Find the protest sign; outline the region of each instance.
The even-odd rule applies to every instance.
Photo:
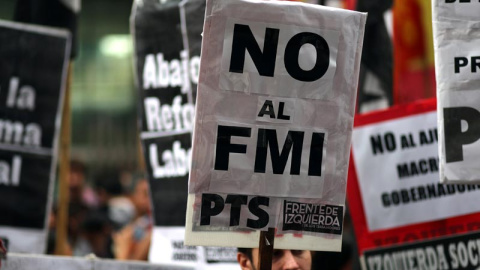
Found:
[[[347,192],[350,210],[360,254],[364,254],[369,265],[367,253],[390,257],[386,252],[394,245],[400,250],[407,249],[406,244],[414,242],[420,246],[428,240],[434,239],[442,242],[446,235],[455,235],[480,229],[480,207],[476,202],[480,193],[480,185],[446,185],[438,183],[439,167],[437,141],[437,125],[436,100],[428,100],[407,105],[397,106],[387,110],[359,116],[355,118],[352,142],[352,159],[350,163],[348,186]],[[382,267],[372,269],[396,269],[384,266],[382,256]]]
[[[477,269],[480,265],[480,233],[472,233],[452,236],[436,240],[426,241],[375,250],[365,252],[365,269],[371,270],[392,269],[402,270],[413,269]]]
[[[198,80],[199,59],[201,39],[201,27],[204,10],[204,4],[200,1],[170,1],[165,4],[155,1],[137,1],[134,5],[131,19],[132,33],[135,38],[135,54],[136,74],[139,97],[139,117],[140,135],[145,156],[154,209],[155,226],[184,226],[184,217],[181,210],[186,208],[186,196],[191,147],[191,134],[193,126],[195,93]]]
[[[196,269],[228,269],[237,270],[239,266],[237,260],[237,249],[230,247],[214,247],[186,246],[184,243],[185,228],[175,227],[159,227],[154,229],[152,240],[153,243],[151,247],[149,260],[154,263],[164,263],[187,266],[193,267]]]
[[[202,247],[192,248],[183,245],[188,179],[188,173],[190,168],[191,146],[194,112],[200,57],[201,37],[206,1],[198,0],[158,2],[159,1],[136,1],[133,8],[131,20],[132,33],[135,38],[135,52],[136,74],[139,97],[139,121],[141,129],[141,138],[148,172],[151,198],[153,203],[155,227],[153,233],[149,261],[157,263],[172,263],[180,265],[219,267],[219,269],[238,268],[236,257],[228,256],[220,260],[210,259],[205,254],[206,250]],[[234,248],[225,251],[231,255]]]
[[[255,231],[276,228],[278,234],[286,235],[274,246],[286,248],[340,250],[343,223],[346,175],[364,26],[366,17],[361,13],[301,3],[266,1],[212,1],[207,2],[202,45],[202,57],[199,81],[192,155],[192,170],[190,174],[186,240],[186,245],[209,245],[250,247],[259,246]],[[302,243],[307,239],[317,239],[316,245]]]
[[[121,262],[110,260],[103,260],[95,258],[74,258],[54,256],[32,256],[16,254],[10,254],[7,260],[2,266],[2,270],[27,270],[31,269],[42,270],[60,269],[65,270],[108,270],[112,269],[125,270],[190,270],[195,269],[190,267],[175,266],[170,264],[151,264],[140,262]]]
[[[440,171],[440,181],[447,183],[480,183],[480,169],[478,162],[480,155],[480,76],[480,52],[478,48],[480,43],[479,27],[480,23],[480,5],[479,1],[451,0],[433,0],[433,19],[438,104]]]
[[[186,196],[191,147],[191,134],[193,126],[195,93],[198,79],[199,58],[201,39],[201,26],[204,10],[201,1],[170,1],[164,5],[158,1],[136,1],[133,8],[131,20],[132,33],[135,39],[135,58],[137,85],[139,96],[139,115],[140,137],[142,141],[154,209],[155,226],[184,226],[184,217],[181,210],[186,208]]]
[[[67,31],[24,24],[0,21],[0,37],[2,41],[0,48],[0,114],[0,197],[3,201],[0,205],[0,237],[8,239],[10,252],[43,253],[46,247],[47,227],[48,216],[51,203],[57,156],[57,145],[61,116],[61,112],[70,48],[70,37]]]

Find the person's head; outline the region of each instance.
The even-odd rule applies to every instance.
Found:
[[[272,270],[311,270],[312,256],[310,251],[300,250],[286,250],[276,249],[273,251],[272,264]],[[242,270],[256,270],[258,262],[259,256],[259,249],[255,248],[254,249],[242,248],[238,248],[237,260]]]
[[[110,239],[112,231],[111,221],[109,219],[107,214],[101,211],[90,211],[85,217],[81,225],[81,234],[83,238],[87,241],[92,251],[97,257],[106,258],[110,257],[110,253],[111,246]]]
[[[85,183],[85,181],[86,167],[84,163],[78,160],[71,160],[70,164],[69,179],[70,199],[71,201],[80,202],[82,193]]]
[[[97,175],[95,183],[97,195],[98,195],[99,204],[101,207],[108,205],[109,200],[114,197],[122,195],[123,189],[119,179],[119,175],[116,169],[110,169],[104,171]]]
[[[137,212],[137,216],[142,216],[147,214],[150,213],[151,209],[150,203],[149,188],[148,181],[144,178],[136,179],[134,189],[131,195],[131,199],[135,207]]]

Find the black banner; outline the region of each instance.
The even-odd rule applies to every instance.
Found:
[[[389,269],[396,270],[419,269],[477,269],[480,265],[480,232],[465,234],[428,241],[419,242],[387,248],[372,250],[364,252],[365,261],[367,269],[372,270],[385,270]]]
[[[40,25],[64,28],[68,29],[71,32],[73,41],[72,44],[71,57],[74,58],[78,53],[78,41],[77,34],[78,14],[80,10],[81,0],[44,0],[40,1],[36,0],[17,0],[14,16],[15,21]]]
[[[138,112],[142,143],[148,172],[156,226],[184,226],[187,195],[188,175],[194,114],[194,108],[200,61],[201,36],[205,10],[205,1],[198,0],[184,1],[173,0],[164,2],[153,0],[144,0],[142,4],[136,4],[132,13],[132,29],[135,40],[136,68],[137,85],[139,96]]]
[[[60,120],[61,102],[65,81],[70,41],[69,34],[65,31],[16,23],[0,21],[0,107],[0,227],[39,229],[44,231],[47,217],[47,207],[49,199],[49,191],[53,183],[56,158],[56,140],[58,136]],[[9,239],[11,243],[18,243],[22,239]]]

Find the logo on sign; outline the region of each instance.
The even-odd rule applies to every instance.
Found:
[[[340,235],[342,232],[343,210],[343,206],[328,205],[312,204],[288,201],[284,201],[283,219],[284,217],[283,226],[283,230],[308,231],[312,232],[331,233]]]

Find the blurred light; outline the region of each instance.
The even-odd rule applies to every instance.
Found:
[[[132,54],[133,49],[132,40],[130,35],[125,34],[123,35],[108,35],[103,37],[100,41],[100,46],[99,48],[101,53],[106,56],[122,58],[126,57]]]

